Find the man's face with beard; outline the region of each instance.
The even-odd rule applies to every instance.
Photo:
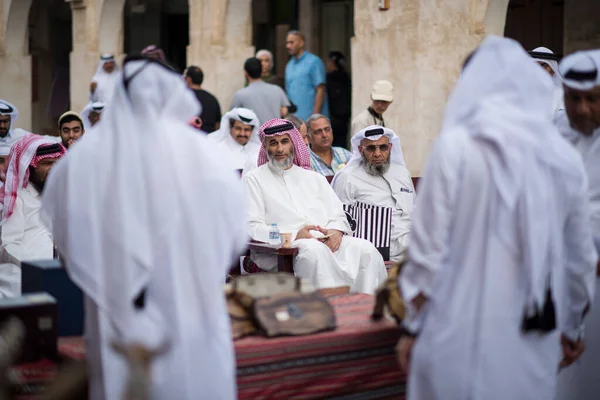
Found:
[[[30,166],[29,169],[30,174],[29,178],[29,182],[42,194],[44,187],[48,174],[58,158],[47,158],[39,161],[37,167]]]
[[[360,144],[359,149],[363,159],[363,164],[365,169],[369,174],[377,176],[382,176],[389,170],[390,162],[390,156],[392,145],[389,141],[389,137],[384,136],[374,141],[367,138],[363,139]]]
[[[289,133],[277,136],[267,136],[265,140],[265,146],[270,164],[283,170],[287,170],[293,165],[294,149]]]
[[[571,127],[585,135],[591,135],[600,125],[600,85],[588,91],[582,91],[564,87],[564,100],[566,112],[568,116]]]
[[[4,138],[5,137],[6,137],[10,129],[11,123],[11,116],[9,115],[0,115],[0,137]]]
[[[233,139],[238,143],[243,146],[247,144],[250,139],[253,130],[253,126],[249,125],[237,120],[230,120],[234,123],[231,126],[230,133]]]

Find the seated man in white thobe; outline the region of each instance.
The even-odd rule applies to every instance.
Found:
[[[20,285],[21,281],[20,262],[30,260],[52,259],[54,255],[54,247],[52,235],[40,220],[41,199],[48,173],[56,161],[65,154],[66,150],[61,144],[56,143],[53,138],[31,134],[27,134],[13,146],[7,163],[5,184],[0,188],[0,196],[3,200],[3,212],[0,239],[0,293],[4,296],[20,296]],[[26,171],[21,170],[25,165]]]
[[[596,249],[600,254],[600,50],[577,52],[564,58],[559,65],[559,70],[563,78],[565,96],[564,97],[566,113],[562,114],[557,123],[564,136],[571,141],[582,158],[588,179],[588,195],[591,207],[591,227]],[[600,392],[600,382],[598,374],[600,363],[600,287],[600,281],[596,279],[596,294],[586,321],[585,332],[585,351],[578,362],[562,370],[559,376],[558,393],[557,400],[590,400],[597,399]]]
[[[256,163],[256,161],[260,147],[258,135],[258,131],[260,124],[257,116],[253,111],[245,108],[234,108],[222,117],[219,130],[209,135],[209,139],[216,141],[223,150],[228,152],[233,161],[233,169],[238,170],[243,170],[247,162]]]
[[[390,129],[372,125],[358,132],[351,139],[353,151],[353,155],[346,167],[337,173],[332,183],[333,188],[340,199],[345,205],[354,205],[358,203],[381,207],[392,208],[392,213],[389,253],[390,261],[399,261],[406,248],[411,227],[411,217],[414,201],[414,188],[410,174],[405,164],[398,136]]]
[[[294,260],[294,271],[296,276],[309,279],[319,288],[350,286],[350,291],[373,294],[378,285],[386,279],[387,275],[383,260],[376,248],[368,241],[347,236],[351,231],[342,204],[325,178],[311,169],[309,152],[298,131],[291,122],[280,119],[271,119],[260,128],[260,137],[263,144],[258,159],[259,167],[247,173],[243,178],[247,203],[247,220],[250,238],[267,243],[271,224],[276,223],[281,232],[292,232],[293,246],[299,247],[299,253]],[[270,255],[253,255],[254,262],[263,270],[272,271],[276,268],[277,258]]]
[[[401,272],[399,283],[409,313],[402,323],[409,334],[402,337],[398,346],[401,365],[409,371],[407,400],[524,399],[554,399],[559,365],[567,365],[578,357],[583,347],[580,332],[585,312],[593,297],[597,256],[590,231],[585,172],[579,155],[566,143],[552,123],[550,108],[554,87],[551,79],[514,40],[491,36],[486,38],[467,63],[449,100],[441,132],[430,157],[417,197],[407,261]]]

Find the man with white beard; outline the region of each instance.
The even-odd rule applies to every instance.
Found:
[[[90,85],[90,92],[89,96],[91,102],[96,102],[109,103],[113,94],[115,87],[120,76],[118,67],[113,54],[103,54],[100,58],[95,74]]]
[[[589,186],[588,194],[591,207],[591,227],[596,249],[600,254],[600,50],[577,52],[564,58],[559,65],[559,71],[563,77],[565,112],[557,122],[564,136],[570,140],[581,155],[588,178]],[[559,379],[557,400],[597,400],[600,392],[600,381],[598,371],[600,363],[600,282],[596,279],[596,293],[585,327],[585,341],[586,349],[578,362],[560,372]]]
[[[246,173],[243,178],[247,206],[246,219],[250,237],[257,241],[268,242],[270,225],[276,223],[281,231],[292,232],[292,245],[298,247],[299,252],[294,261],[294,271],[297,277],[309,279],[319,288],[350,286],[351,292],[372,293],[386,279],[387,275],[383,259],[375,247],[368,241],[348,236],[351,232],[342,204],[325,178],[310,169],[310,157],[308,149],[297,130],[291,122],[281,119],[272,119],[260,127],[262,145],[258,159],[258,168]],[[277,258],[270,255],[252,255],[253,261],[263,270],[271,271],[276,268]]]
[[[558,367],[574,362],[584,349],[580,332],[585,312],[593,297],[597,256],[590,231],[585,172],[579,156],[553,127],[551,110],[553,83],[549,77],[514,40],[491,36],[487,38],[469,59],[448,102],[441,132],[429,159],[417,197],[407,261],[401,272],[399,283],[408,312],[403,324],[408,334],[401,338],[398,347],[400,364],[409,371],[407,400],[457,400],[554,399]]]
[[[389,251],[389,257],[391,261],[399,261],[407,245],[411,227],[411,217],[414,201],[414,188],[410,173],[406,167],[398,136],[390,129],[372,125],[358,132],[351,138],[353,153],[352,157],[345,168],[338,172],[333,179],[332,185],[336,193],[342,202],[347,205],[353,205],[359,203],[392,209],[391,236]]]
[[[222,117],[219,130],[210,134],[208,138],[217,142],[221,149],[229,153],[233,162],[233,169],[238,170],[243,170],[247,163],[253,163],[255,167],[260,146],[258,135],[258,131],[260,124],[257,116],[252,110],[244,108],[234,108]]]
[[[247,243],[243,222],[244,199],[239,176],[221,165],[228,162],[212,141],[187,124],[200,110],[199,104],[180,76],[161,62],[142,57],[133,57],[126,60],[111,103],[100,125],[83,137],[62,162],[58,163],[46,186],[42,209],[45,222],[50,226],[60,255],[70,276],[86,295],[86,350],[90,379],[90,400],[123,398],[124,384],[128,374],[125,361],[110,344],[143,346],[151,353],[162,350],[150,365],[150,398],[192,400],[197,398],[232,400],[236,398],[235,359],[223,288],[232,261],[242,253]]]

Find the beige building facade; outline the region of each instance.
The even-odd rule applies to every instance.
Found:
[[[395,85],[395,100],[386,114],[387,123],[400,135],[406,160],[413,175],[419,176],[431,146],[439,131],[447,98],[459,73],[464,58],[488,33],[516,37],[528,48],[544,45],[565,54],[578,49],[600,47],[600,0],[391,0],[387,10],[379,7],[387,2],[376,0],[291,0],[285,2],[276,0],[2,0],[0,4],[0,97],[14,103],[20,111],[18,126],[39,133],[51,134],[56,131],[55,120],[65,109],[81,110],[87,104],[89,83],[102,53],[113,53],[121,60],[127,51],[140,51],[143,45],[167,43],[170,53],[180,64],[199,65],[205,72],[204,88],[216,95],[223,109],[227,109],[234,92],[245,84],[241,65],[259,47],[267,47],[275,53],[277,74],[282,76],[287,60],[284,45],[285,34],[290,29],[300,29],[307,35],[308,50],[323,57],[331,50],[343,50],[351,65],[353,115],[368,107],[371,82],[380,79],[390,80]]]

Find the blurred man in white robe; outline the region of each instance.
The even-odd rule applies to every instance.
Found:
[[[209,135],[209,139],[216,141],[221,149],[229,153],[233,163],[233,169],[238,170],[243,170],[248,162],[255,165],[260,147],[260,144],[258,136],[259,122],[258,118],[253,111],[245,108],[234,108],[222,117],[219,130]]]
[[[3,213],[0,234],[0,295],[4,297],[12,297],[21,295],[21,274],[20,265],[21,261],[53,259],[54,253],[54,247],[52,235],[45,225],[41,222],[40,215],[41,200],[48,175],[55,162],[66,153],[66,149],[60,144],[56,143],[53,138],[31,134],[28,134],[13,145],[5,167],[6,175],[6,182],[0,189],[0,196],[3,206]]]
[[[133,57],[125,61],[122,77],[101,124],[82,139],[56,167],[48,182],[42,208],[45,220],[52,228],[59,253],[69,274],[86,295],[86,352],[90,375],[90,399],[110,400],[123,398],[124,384],[128,374],[126,362],[110,345],[115,342],[122,347],[137,343],[152,352],[162,350],[150,365],[150,398],[191,400],[200,398],[231,400],[236,399],[235,360],[223,288],[229,268],[246,246],[247,237],[244,230],[243,194],[239,177],[233,171],[219,167],[226,161],[215,144],[187,124],[199,110],[198,102],[179,75],[160,62],[141,57]]]
[[[0,99],[0,143],[5,144],[10,146],[28,133],[27,131],[15,127],[19,115],[18,110],[14,105],[4,100]]]
[[[554,84],[553,101],[551,109],[554,113],[554,118],[557,118],[563,112],[565,107],[563,98],[564,96],[562,79],[558,69],[558,57],[549,49],[545,47],[539,47],[529,52],[529,53],[534,60],[552,77]]]
[[[376,288],[386,279],[387,275],[383,260],[376,248],[368,241],[348,236],[351,232],[342,204],[325,178],[310,169],[310,157],[308,149],[297,130],[291,122],[280,119],[271,119],[260,128],[260,137],[263,144],[258,159],[259,167],[247,173],[243,177],[247,207],[246,217],[250,238],[267,243],[271,224],[276,223],[282,232],[287,231],[292,234],[292,245],[299,248],[299,253],[294,260],[294,271],[297,277],[309,279],[319,288],[350,286],[350,291],[373,294]],[[276,268],[277,258],[270,255],[253,255],[254,262],[264,270],[271,271]]]
[[[600,254],[600,50],[578,52],[566,57],[561,61],[559,69],[564,79],[565,104],[566,112],[557,123],[564,136],[571,141],[582,158],[588,178],[589,186],[588,195],[591,207],[591,227],[596,249]],[[596,294],[585,324],[585,338],[586,350],[578,362],[560,372],[559,379],[557,400],[596,400],[600,393],[600,376],[598,372],[600,365],[600,280],[596,279]]]
[[[333,179],[332,186],[343,204],[352,206],[359,203],[392,209],[391,236],[389,255],[390,261],[399,261],[407,245],[411,226],[411,217],[414,201],[414,188],[410,173],[406,167],[398,136],[390,129],[372,125],[358,132],[351,138],[353,153],[352,157],[345,168],[338,172]]]
[[[90,91],[89,98],[91,102],[96,102],[109,103],[112,97],[115,87],[120,76],[119,70],[114,55],[110,54],[105,54],[101,56],[95,73],[90,84]]]
[[[409,369],[408,400],[459,400],[554,399],[558,368],[575,361],[584,349],[580,333],[585,311],[593,297],[597,256],[590,232],[585,173],[580,158],[553,126],[551,107],[553,83],[516,41],[492,36],[487,38],[468,61],[449,101],[440,136],[430,157],[417,198],[407,262],[398,281],[409,312],[402,325],[410,336],[404,336],[398,344],[400,364]]]
[[[86,106],[82,111],[80,115],[83,121],[83,125],[84,131],[88,131],[95,125],[100,122],[102,114],[105,108],[105,104],[101,102],[89,102]]]

